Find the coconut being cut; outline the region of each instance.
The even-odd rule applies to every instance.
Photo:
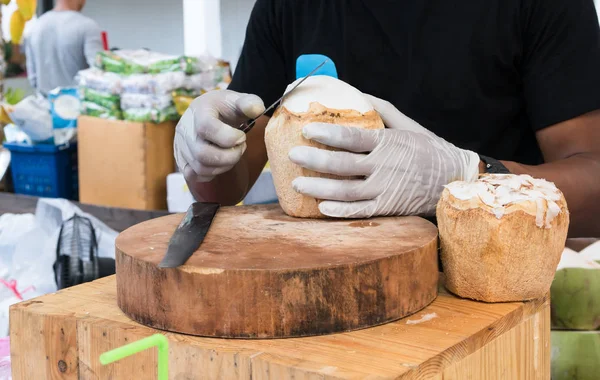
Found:
[[[437,207],[437,217],[441,248],[441,256],[448,290],[459,296],[487,302],[506,302],[530,300],[541,297],[548,293],[565,245],[569,223],[569,213],[563,193],[551,182],[526,175],[500,174],[482,175],[476,182],[455,181],[445,186]]]
[[[284,99],[271,118],[266,128],[265,142],[276,191],[280,204],[285,213],[291,216],[306,218],[324,218],[318,207],[320,201],[296,192],[292,187],[292,181],[299,176],[334,178],[345,178],[311,171],[294,164],[288,157],[289,150],[297,146],[308,146],[331,150],[335,149],[302,137],[302,130],[305,125],[315,122],[328,123],[367,129],[384,129],[383,121],[365,96],[356,88],[331,76],[316,75],[308,78]],[[296,84],[301,78],[289,85],[286,91]]]

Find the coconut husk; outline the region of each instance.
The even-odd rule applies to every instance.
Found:
[[[437,207],[437,215],[442,261],[446,278],[446,289],[459,296],[486,302],[508,302],[529,300],[542,297],[548,293],[564,248],[569,224],[569,214],[564,196],[552,183],[534,179],[528,176],[500,175],[487,175],[472,183],[459,183],[445,188]],[[507,180],[507,186],[500,190],[503,185],[489,185],[499,181]],[[526,188],[513,189],[515,194],[505,188],[518,187],[521,180]],[[545,187],[539,197],[534,190],[537,185]],[[479,189],[488,189],[482,193]]]
[[[265,133],[265,143],[276,192],[283,211],[290,216],[306,218],[324,218],[318,207],[320,200],[297,193],[292,187],[292,181],[299,176],[344,179],[350,179],[356,177],[343,177],[311,171],[293,163],[288,156],[290,150],[297,146],[309,146],[329,150],[340,150],[304,138],[301,131],[305,125],[315,122],[327,123],[367,129],[384,129],[384,123],[377,112],[373,110],[361,112],[352,108],[355,97],[349,97],[345,109],[338,109],[344,105],[339,99],[335,102],[338,108],[330,108],[317,101],[310,102],[306,107],[307,111],[297,112],[286,107],[286,101],[279,106],[269,121]],[[311,99],[310,92],[311,88],[315,91],[331,91],[330,85],[333,80],[334,84],[349,91],[358,91],[352,87],[334,78],[333,77],[309,77],[301,86],[306,83],[307,87],[301,95],[306,99]],[[322,94],[313,97],[324,98]]]

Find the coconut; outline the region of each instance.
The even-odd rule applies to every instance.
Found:
[[[600,376],[600,331],[551,331],[551,376],[552,380],[597,380]]]
[[[566,248],[563,253],[557,269],[555,277],[551,287],[551,320],[553,329],[588,330],[595,330],[600,328],[600,263],[600,244],[596,243],[579,253]]]
[[[554,184],[542,179],[535,179],[528,175],[498,174],[481,175],[475,182],[455,181],[445,186],[437,206],[437,215],[442,261],[448,290],[459,296],[487,302],[505,302],[529,300],[541,297],[548,293],[566,241],[569,222],[569,214],[564,196]]]
[[[297,193],[292,187],[292,181],[299,176],[347,179],[354,177],[343,177],[311,171],[293,163],[288,156],[290,150],[297,146],[309,146],[329,150],[338,150],[304,138],[302,132],[303,127],[307,124],[315,122],[328,123],[367,129],[383,129],[385,124],[366,97],[356,88],[340,80],[329,76],[316,75],[308,78],[283,100],[270,119],[265,132],[265,142],[274,184],[279,201],[284,212],[291,216],[309,218],[325,218],[318,208],[320,200]],[[300,80],[288,85],[286,92]]]

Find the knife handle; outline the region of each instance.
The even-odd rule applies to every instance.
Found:
[[[240,130],[247,134],[253,127],[255,123],[256,119],[248,119],[248,120],[241,124],[239,127]]]

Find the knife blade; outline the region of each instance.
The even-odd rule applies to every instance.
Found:
[[[208,232],[214,218],[220,206],[218,203],[209,203],[195,202],[190,206],[171,238],[168,245],[167,252],[158,266],[161,268],[174,268],[184,264],[200,246]]]
[[[256,118],[250,119],[240,125],[239,129],[243,131],[244,133],[248,133],[253,127],[257,119],[264,115],[278,104],[288,95],[293,91],[304,81],[311,76],[330,59],[327,59],[316,67],[308,74],[293,87],[289,91],[285,92],[283,96],[278,99],[272,104],[262,113],[258,116]]]

